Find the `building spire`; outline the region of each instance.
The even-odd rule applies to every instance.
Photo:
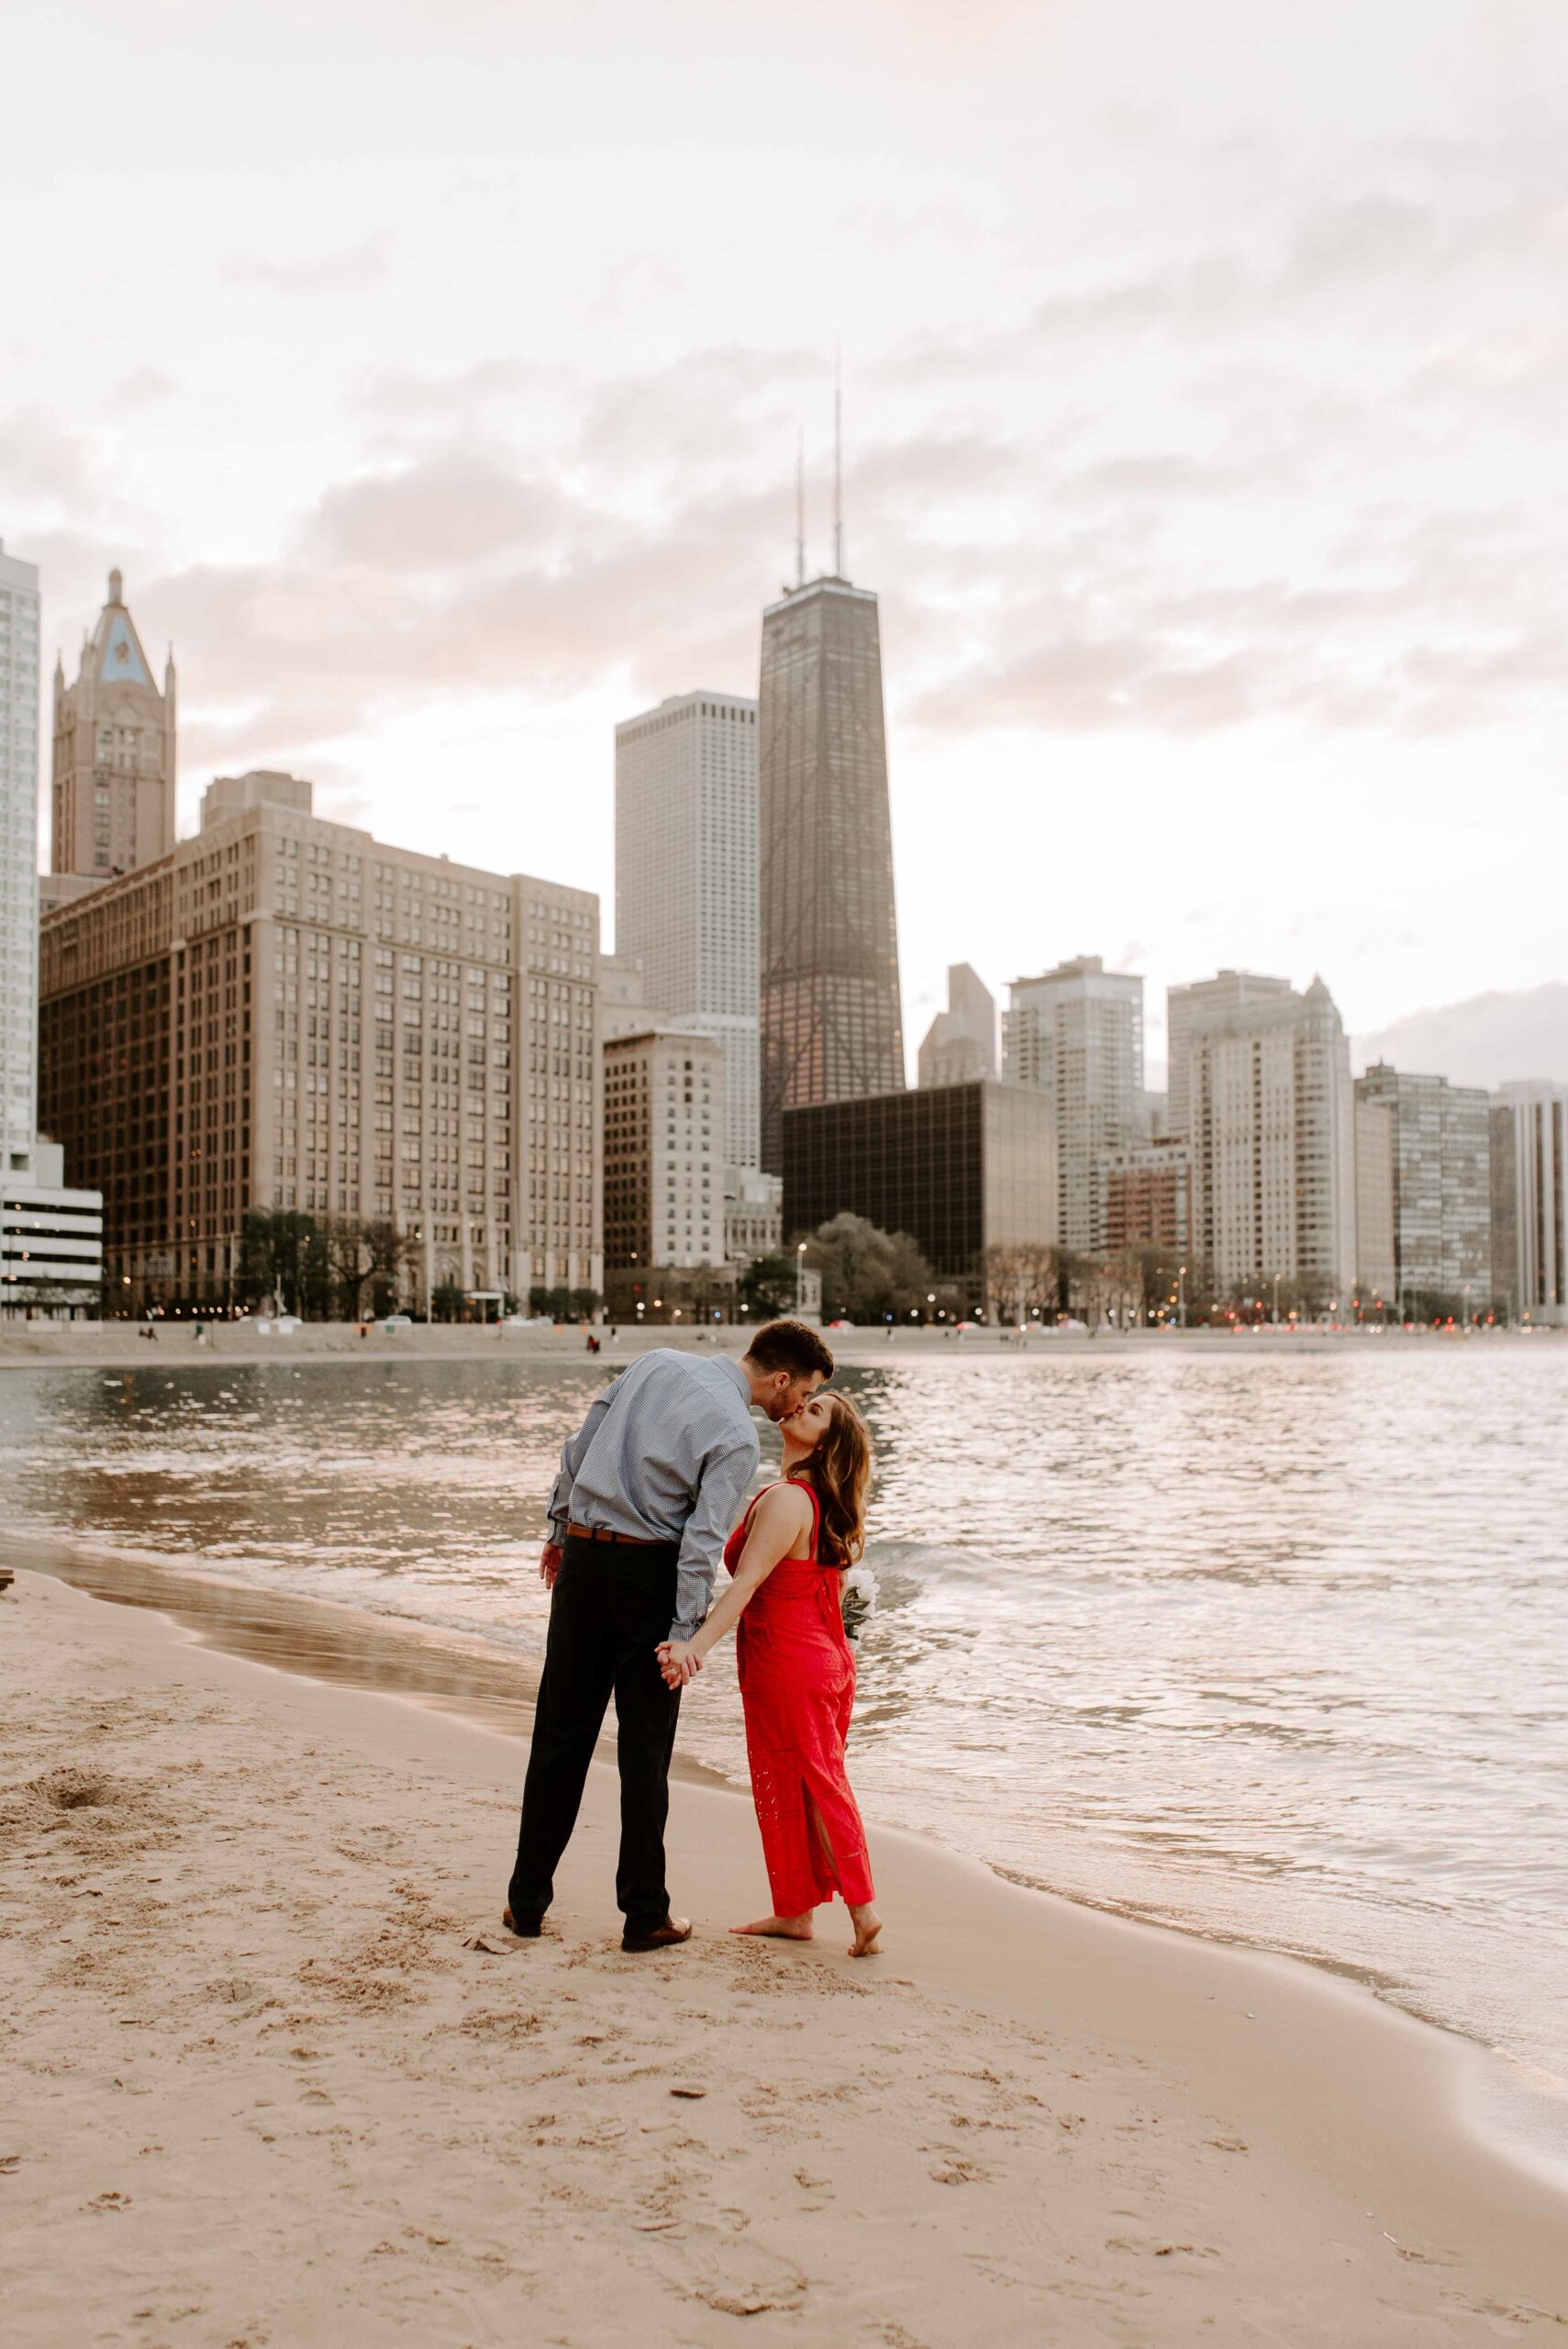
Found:
[[[805,519],[804,427],[797,427],[797,454],[795,493],[796,513],[795,584],[797,589],[804,587],[806,568]]]
[[[835,576],[844,577],[842,505],[841,432],[841,369],[839,342],[835,341],[834,409],[834,516],[833,564]]]

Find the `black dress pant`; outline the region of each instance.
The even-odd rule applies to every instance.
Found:
[[[537,1702],[509,1907],[517,1923],[538,1921],[552,1902],[554,1873],[573,1830],[590,1763],[611,1695],[616,1702],[622,1825],[616,1895],[629,1931],[645,1932],[662,1924],[670,1912],[663,1840],[668,1807],[668,1776],[678,1717],[680,1692],[665,1686],[654,1651],[669,1635],[675,1610],[677,1544],[634,1547],[568,1538],[552,1596],[545,1663]]]

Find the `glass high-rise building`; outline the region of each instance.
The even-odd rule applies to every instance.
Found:
[[[1486,1310],[1492,1289],[1490,1103],[1485,1090],[1451,1085],[1441,1076],[1405,1073],[1379,1062],[1355,1081],[1356,1115],[1358,1281],[1403,1318]]]
[[[762,1110],[762,1163],[782,1174],[782,1119],[786,1109],[903,1090],[906,1083],[877,598],[838,576],[826,576],[789,591],[763,612],[759,709]]]
[[[682,1029],[713,1035],[723,1047],[723,1160],[736,1169],[759,1165],[757,704],[742,696],[699,690],[672,698],[616,728],[616,955],[641,965],[641,1000]]]
[[[863,1218],[883,1230],[911,1235],[937,1277],[980,1285],[968,1303],[982,1312],[987,1251],[995,1246],[1049,1246],[1056,1242],[1056,1134],[1050,1102],[1030,1089],[983,1080],[803,1107],[786,1111],[781,1120],[783,1156],[783,1230],[787,1245],[842,1212]]]

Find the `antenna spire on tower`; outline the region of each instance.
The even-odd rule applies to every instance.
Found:
[[[805,533],[804,426],[797,429],[796,510],[795,586],[804,587],[806,562]]]
[[[834,414],[834,572],[836,576],[844,577],[842,506],[841,438],[841,371],[839,342],[835,341]]]

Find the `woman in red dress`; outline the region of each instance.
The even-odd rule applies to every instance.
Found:
[[[856,1683],[853,1653],[842,1629],[841,1595],[845,1575],[862,1553],[864,1504],[871,1463],[869,1433],[856,1408],[840,1394],[817,1394],[781,1423],[784,1476],[757,1497],[725,1547],[731,1583],[691,1642],[664,1642],[659,1652],[666,1680],[674,1687],[692,1678],[717,1641],[737,1625],[738,1664],[754,1798],[773,1905],[771,1917],[730,1929],[740,1933],[809,1940],[817,1907],[840,1894],[854,1923],[853,1956],[873,1953],[880,1932],[862,1825],[845,1772],[844,1753]]]

